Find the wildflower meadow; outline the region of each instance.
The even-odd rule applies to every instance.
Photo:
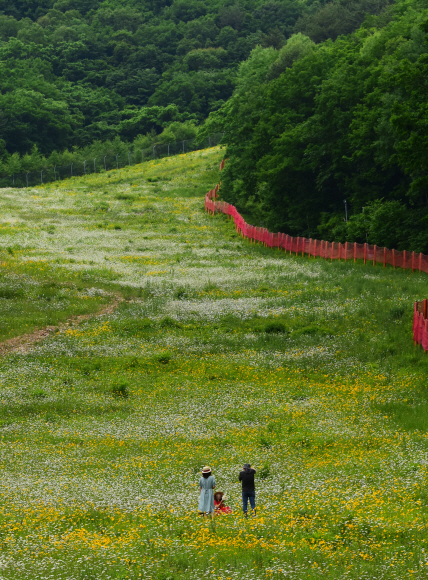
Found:
[[[3,189],[0,198],[0,580],[149,580],[379,579],[428,578],[428,358],[412,341],[413,302],[427,297],[427,276],[419,273],[290,255],[242,240],[225,216],[204,213],[204,193],[220,181],[221,149],[216,148],[29,189]],[[233,513],[206,520],[197,514],[198,482],[203,465],[209,465]],[[242,517],[238,474],[245,461],[256,467],[257,517]],[[49,327],[49,334],[8,347],[5,341]]]

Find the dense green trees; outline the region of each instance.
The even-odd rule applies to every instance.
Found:
[[[366,242],[428,252],[428,163],[426,155],[428,135],[428,0],[151,0],[56,0],[0,0],[0,173],[14,174],[98,158],[106,153],[114,156],[194,137],[200,124],[199,139],[217,131],[226,132],[229,160],[223,177],[223,193],[254,223],[291,234]],[[345,199],[350,221],[344,221]]]
[[[8,154],[30,152],[34,144],[45,156],[55,149],[89,146],[94,140],[131,139],[153,128],[160,133],[170,121],[202,122],[209,113],[220,108],[232,94],[235,85],[237,68],[256,46],[280,50],[297,27],[310,36],[319,24],[320,14],[331,5],[322,0],[127,0],[115,1],[79,0],[0,0],[0,137],[6,145],[0,152],[5,162]],[[347,11],[346,29],[336,23],[327,34],[336,35],[360,24],[362,11],[359,2],[333,0],[333,10],[341,8]],[[149,115],[145,108],[165,107],[164,121],[147,126]],[[388,0],[364,0],[364,12],[377,13]],[[289,56],[285,56],[272,74],[278,76],[287,65]],[[179,108],[176,117],[169,118],[168,109],[172,104]],[[130,129],[130,118],[143,120],[141,124]]]
[[[369,17],[359,30],[351,35],[316,45],[303,35],[291,37],[281,50],[257,48],[239,69],[236,89],[230,100],[218,111],[211,114],[204,130],[226,130],[229,160],[223,178],[223,196],[245,213],[253,223],[292,234],[341,241],[357,241],[428,252],[428,160],[426,153],[428,142],[428,2],[424,0],[401,0],[375,17]],[[345,199],[350,219],[345,224]]]

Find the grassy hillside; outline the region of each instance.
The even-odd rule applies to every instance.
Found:
[[[289,256],[252,245],[239,238],[225,216],[209,217],[203,212],[203,193],[219,180],[218,165],[223,152],[214,149],[29,190],[3,190],[1,198],[1,257],[0,302],[2,338],[82,312],[96,312],[120,292],[125,298],[114,313],[65,327],[40,344],[0,358],[1,501],[0,505],[1,577],[63,580],[215,578],[219,580],[301,578],[426,578],[427,428],[426,357],[411,342],[412,301],[426,296],[426,276],[405,272]],[[234,513],[209,522],[197,516],[197,483],[204,464],[209,464]],[[239,467],[248,460],[257,468],[258,517],[245,520],[240,510]]]

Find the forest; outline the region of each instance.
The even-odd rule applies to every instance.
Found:
[[[151,131],[158,134],[171,122],[189,122],[198,125],[213,111],[218,110],[231,96],[235,87],[238,68],[256,46],[279,49],[296,30],[308,30],[319,42],[326,33],[333,38],[358,26],[364,18],[365,11],[379,12],[387,0],[341,1],[333,5],[338,13],[333,17],[329,14],[330,29],[319,25],[325,3],[317,0],[244,0],[232,4],[226,0],[148,0],[124,1],[70,0],[19,1],[0,0],[0,134],[3,157],[14,153],[29,154],[35,145],[42,155],[117,138],[130,141]]]
[[[10,175],[109,154],[140,150],[145,147],[224,132],[228,161],[223,178],[222,195],[254,224],[285,233],[338,241],[357,241],[428,253],[428,170],[425,152],[427,135],[428,0],[239,0],[156,0],[101,2],[94,0],[0,1],[0,174]]]
[[[206,130],[221,129],[226,131],[229,158],[223,178],[222,194],[227,201],[236,205],[250,223],[293,235],[345,242],[352,241],[428,253],[428,165],[427,154],[428,4],[425,0],[399,0],[376,16],[368,17],[356,32],[316,44],[308,36],[296,34],[278,51],[258,46],[240,68],[234,95],[224,106],[210,115]]]

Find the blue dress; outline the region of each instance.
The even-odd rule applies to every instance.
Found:
[[[201,489],[199,500],[199,504],[198,508],[200,512],[209,513],[214,512],[214,496],[213,489],[215,486],[215,477],[211,475],[207,478],[201,477],[199,481],[199,486]]]

